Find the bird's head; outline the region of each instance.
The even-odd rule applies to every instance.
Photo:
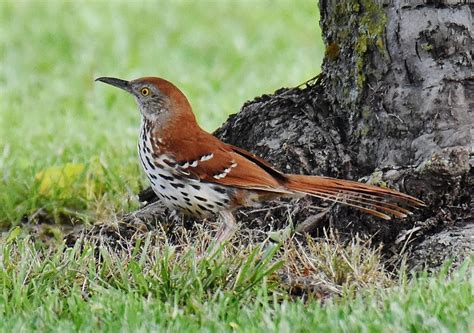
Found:
[[[172,118],[177,118],[185,116],[194,118],[190,105],[185,95],[174,85],[170,82],[161,78],[153,77],[145,77],[130,81],[109,77],[100,77],[95,80],[100,81],[119,88],[128,92],[134,96],[139,106],[140,111],[143,117],[155,123],[163,124]]]

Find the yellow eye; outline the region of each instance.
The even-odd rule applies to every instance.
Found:
[[[149,89],[147,88],[142,88],[140,91],[143,96],[145,96],[149,95]]]

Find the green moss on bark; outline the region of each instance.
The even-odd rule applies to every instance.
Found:
[[[353,87],[357,88],[357,98],[363,90],[367,75],[371,72],[368,55],[372,50],[377,50],[381,56],[386,57],[387,53],[385,48],[384,37],[384,33],[387,22],[387,17],[382,7],[373,0],[348,0],[337,4],[330,17],[326,18],[326,24],[330,25],[329,29],[333,32],[330,39],[327,42],[327,60],[332,61],[340,60],[345,61],[350,60],[353,64],[353,70],[350,74]],[[337,56],[335,56],[335,51],[337,49]],[[341,59],[340,55],[346,59]]]

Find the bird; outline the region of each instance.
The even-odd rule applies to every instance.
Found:
[[[156,195],[165,206],[179,212],[202,219],[218,215],[222,222],[215,236],[215,241],[219,244],[229,239],[237,229],[237,222],[233,212],[242,207],[257,205],[265,201],[283,197],[302,197],[307,195],[321,199],[353,207],[363,212],[388,220],[392,217],[402,218],[412,214],[411,210],[425,206],[424,202],[412,196],[390,189],[353,181],[322,176],[291,174],[283,173],[262,158],[244,149],[225,143],[201,128],[197,122],[190,103],[184,93],[170,81],[157,77],[144,77],[129,81],[112,77],[100,77],[95,80],[122,89],[135,97],[141,116],[141,126],[138,143],[139,161]]]

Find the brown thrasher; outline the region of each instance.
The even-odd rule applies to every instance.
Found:
[[[196,120],[186,96],[173,84],[163,79],[154,77],[145,77],[130,81],[107,77],[101,77],[95,80],[100,81],[122,89],[130,93],[136,98],[142,117],[141,131],[138,145],[140,161],[154,191],[162,202],[168,207],[201,218],[217,213],[221,216],[223,223],[216,236],[218,244],[229,237],[237,227],[232,212],[238,208],[282,196],[297,197],[308,195],[354,207],[364,212],[389,220],[391,215],[402,218],[411,212],[406,208],[424,206],[423,202],[411,196],[396,191],[357,182],[326,177],[285,174],[277,170],[267,162],[245,150],[225,143],[201,129]]]

